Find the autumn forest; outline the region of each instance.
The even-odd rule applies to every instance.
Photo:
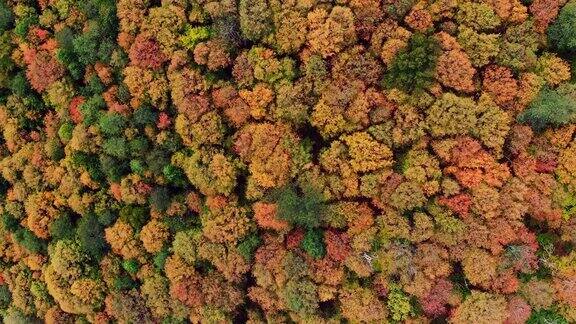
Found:
[[[0,0],[0,323],[109,324],[252,323],[565,324],[576,323],[576,0]]]

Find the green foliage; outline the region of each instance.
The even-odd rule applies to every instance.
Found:
[[[400,51],[396,56],[388,70],[384,76],[384,86],[388,88],[397,88],[401,90],[409,92],[421,90],[429,86],[434,79],[434,71],[438,57],[440,53],[440,48],[438,42],[432,37],[417,33],[410,38],[407,48]]]
[[[113,137],[105,140],[102,147],[104,152],[107,154],[120,159],[126,159],[128,156],[128,146],[126,140],[122,137]]]
[[[120,210],[119,217],[121,220],[131,225],[136,231],[140,231],[143,226],[147,223],[150,215],[148,210],[144,207],[138,206],[126,205]]]
[[[326,253],[326,249],[324,243],[324,235],[322,230],[316,229],[309,229],[305,234],[304,238],[301,243],[302,249],[311,256],[316,259],[320,259],[324,257]]]
[[[154,125],[156,123],[157,117],[157,113],[150,107],[146,105],[140,107],[135,110],[132,116],[132,121],[135,125],[140,126]]]
[[[388,296],[387,306],[391,314],[392,319],[395,321],[401,321],[405,320],[413,313],[412,308],[409,298],[401,289],[397,288],[391,290]]]
[[[188,216],[177,216],[167,217],[162,220],[168,227],[170,232],[174,234],[178,232],[187,230],[193,227],[198,221],[196,218]]]
[[[299,191],[295,185],[288,185],[274,193],[273,192],[272,198],[277,202],[277,216],[281,219],[283,219],[294,225],[303,226],[307,228],[311,228],[319,226],[320,222],[320,215],[324,208],[323,197],[321,193],[310,187]]]
[[[250,261],[251,261],[257,248],[262,244],[262,241],[260,237],[255,233],[244,238],[243,241],[238,244],[237,247],[239,254],[243,256],[245,260]]]
[[[118,291],[129,290],[133,289],[138,287],[138,286],[137,282],[133,280],[130,276],[120,276],[115,278],[113,283],[114,289]]]
[[[142,136],[138,136],[130,140],[128,143],[130,154],[130,155],[135,157],[142,156],[147,154],[149,149],[149,142],[146,138]]]
[[[4,284],[0,286],[0,310],[5,310],[10,304],[12,300],[12,296],[10,291],[8,287],[8,285]]]
[[[140,175],[144,172],[145,168],[145,167],[142,161],[135,159],[130,161],[130,168],[133,173],[140,174]]]
[[[150,206],[160,211],[164,211],[169,207],[171,200],[170,194],[167,188],[165,187],[157,187],[152,190],[152,191],[149,198]]]
[[[6,4],[5,0],[4,1],[0,1],[0,33],[2,33],[10,28],[12,24],[14,19],[13,14],[11,10]]]
[[[561,10],[556,20],[552,23],[548,29],[548,40],[550,45],[561,51],[576,51],[576,1],[572,0],[565,5]]]
[[[128,173],[128,168],[126,164],[110,156],[106,155],[100,155],[99,158],[101,170],[102,170],[106,177],[110,182],[117,182],[121,181],[122,176]]]
[[[526,324],[546,324],[550,323],[559,324],[568,324],[569,322],[561,315],[555,311],[550,309],[543,309],[539,310],[534,310],[531,314],[530,318],[527,320]]]
[[[119,135],[122,131],[126,125],[126,119],[124,116],[117,113],[108,113],[102,115],[99,120],[99,125],[102,132],[107,135]]]
[[[153,257],[153,263],[156,269],[161,270],[163,270],[167,259],[170,255],[170,253],[167,247],[165,247]]]
[[[99,120],[100,114],[100,110],[106,108],[106,104],[101,95],[96,95],[86,100],[83,104],[78,107],[82,115],[83,119],[83,124],[87,126],[95,124]]]
[[[27,34],[31,26],[38,24],[38,16],[35,14],[31,14],[17,19],[15,27],[13,31],[17,36],[24,38]]]
[[[29,84],[23,72],[20,72],[17,74],[11,79],[10,84],[10,90],[14,93],[20,96],[26,96],[29,92],[30,94],[30,89]]]
[[[74,129],[74,125],[70,122],[64,122],[60,127],[58,131],[58,134],[61,140],[65,143],[66,143],[72,138],[72,134]]]
[[[14,234],[14,238],[16,242],[17,242],[31,252],[36,253],[40,252],[45,249],[45,243],[32,232],[26,228],[19,228]]]
[[[52,222],[49,227],[49,232],[51,236],[54,240],[68,239],[72,239],[75,234],[75,230],[74,225],[69,214],[65,213],[59,217]]]
[[[546,88],[542,89],[538,96],[518,117],[518,121],[522,123],[529,123],[535,130],[540,131],[549,127],[557,127],[571,123],[576,120],[576,84],[564,84],[556,89]]]
[[[178,186],[184,186],[186,183],[186,177],[182,169],[175,166],[171,164],[167,164],[162,170],[163,175],[165,176],[168,181],[169,182]]]
[[[78,222],[76,232],[79,244],[83,251],[84,251],[95,260],[100,260],[105,253],[107,247],[107,243],[104,238],[104,231],[102,225],[98,222],[98,218],[92,212],[87,215],[82,217]]]
[[[52,139],[48,139],[44,147],[47,156],[53,161],[58,161],[65,157],[65,153],[62,145],[59,139],[57,138],[50,138]]]
[[[2,225],[4,229],[10,232],[16,232],[20,227],[19,221],[11,215],[8,213],[4,213],[2,216]]]
[[[78,61],[84,66],[95,63],[96,61],[109,62],[113,52],[116,47],[116,36],[118,28],[118,21],[116,13],[116,6],[114,1],[107,1],[99,0],[97,1],[90,1],[82,2],[82,11],[90,18],[84,33],[75,36],[72,42],[73,49]]]
[[[82,167],[88,172],[92,179],[96,181],[103,181],[105,176],[100,168],[100,164],[97,156],[92,155],[81,152],[74,152],[71,156],[72,163],[77,166]]]
[[[140,265],[138,261],[134,259],[130,259],[122,262],[122,266],[124,270],[131,274],[134,274],[138,272],[140,267]]]
[[[190,50],[194,50],[194,49],[197,44],[210,38],[212,33],[211,28],[203,26],[199,27],[193,27],[187,26],[185,30],[185,34],[180,37],[180,41],[182,45]]]
[[[92,75],[89,79],[87,84],[85,88],[81,89],[81,93],[85,96],[99,95],[103,93],[106,89],[105,86],[97,75]]]

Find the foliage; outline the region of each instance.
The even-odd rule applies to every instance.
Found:
[[[309,229],[306,233],[301,243],[302,249],[307,253],[314,258],[319,259],[323,258],[326,253],[326,249],[324,245],[324,237],[323,232],[317,229]]]
[[[548,29],[548,37],[550,44],[559,50],[564,51],[572,51],[576,50],[576,1],[569,1],[561,10],[555,22],[550,25]]]
[[[272,195],[277,204],[277,214],[279,218],[285,220],[294,225],[303,226],[309,228],[317,227],[320,223],[320,218],[323,208],[323,198],[321,194],[311,187],[299,190],[299,188],[294,185],[289,185],[280,189]]]
[[[524,112],[518,117],[520,122],[529,123],[537,131],[542,130],[548,127],[558,127],[572,122],[576,117],[576,99],[574,95],[575,85],[571,84],[567,84],[556,89],[544,88]]]
[[[576,323],[576,115],[575,0],[492,0],[488,1],[344,0],[335,1],[227,0],[38,0],[0,0],[0,322],[5,323],[452,323]]]
[[[103,256],[107,247],[104,237],[104,233],[102,225],[98,223],[98,218],[93,214],[91,213],[82,217],[78,222],[76,231],[80,247],[90,256],[96,260],[100,260]]]
[[[182,37],[181,35],[180,41],[182,42],[183,46],[190,50],[194,50],[197,44],[210,38],[212,33],[210,28],[202,26],[203,27],[193,27],[187,26],[185,33]]]
[[[414,34],[409,40],[406,48],[399,51],[384,77],[384,85],[389,88],[397,88],[404,91],[416,91],[424,89],[432,83],[437,59],[440,53],[440,49],[436,40],[421,34]]]

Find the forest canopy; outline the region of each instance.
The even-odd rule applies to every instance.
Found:
[[[0,0],[0,323],[164,323],[340,323],[561,324],[576,323],[576,0]]]

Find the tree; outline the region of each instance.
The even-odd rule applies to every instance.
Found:
[[[34,54],[27,68],[26,74],[27,78],[34,89],[39,92],[43,92],[45,90],[53,83],[64,75],[64,70],[62,67],[51,54],[45,51],[41,51]]]
[[[309,29],[307,36],[308,43],[312,51],[319,54],[325,58],[335,55],[342,50],[345,46],[355,42],[356,36],[354,25],[354,17],[352,12],[349,7],[336,6],[328,13],[325,9],[319,8],[309,12],[307,17]]]
[[[482,3],[464,2],[459,7],[458,13],[456,15],[456,20],[459,24],[467,26],[477,31],[483,31],[492,30],[496,28],[500,25],[501,21],[500,17],[496,15],[496,14],[488,4]]]
[[[319,306],[318,304],[317,289],[316,285],[310,281],[301,279],[299,280],[293,279],[288,281],[281,294],[289,310],[304,315],[309,315],[314,314]]]
[[[285,220],[291,224],[311,228],[319,226],[320,222],[320,215],[324,206],[322,194],[311,188],[299,188],[292,184],[290,184],[278,190],[272,194],[272,199],[277,203],[277,214],[278,218]]]
[[[464,135],[474,128],[477,122],[476,112],[478,109],[476,104],[472,99],[465,97],[459,97],[451,93],[446,93],[429,108],[426,120],[432,136],[437,137],[459,135]]]
[[[488,64],[498,53],[500,48],[499,43],[499,34],[491,34],[479,33],[471,28],[465,27],[460,27],[459,32],[457,36],[457,40],[470,59],[471,62],[474,67],[480,67]]]
[[[436,69],[437,79],[445,86],[450,87],[458,91],[466,92],[470,92],[474,91],[474,84],[473,79],[476,72],[471,63],[466,53],[456,50],[450,50],[452,51],[445,52],[439,56]]]
[[[339,292],[339,300],[342,304],[341,310],[344,317],[351,321],[363,321],[367,322],[378,321],[385,321],[388,314],[386,307],[382,301],[378,297],[373,290],[367,288],[361,287],[357,284],[345,287]]]
[[[548,38],[551,45],[562,51],[572,51],[576,50],[576,1],[569,1],[561,10],[556,20],[552,23],[548,29]]]
[[[130,49],[129,54],[130,59],[133,64],[138,66],[142,68],[147,68],[156,69],[160,68],[167,58],[161,51],[160,47],[156,40],[152,37],[148,35],[143,34],[139,34],[135,39]]]
[[[396,288],[397,289],[392,289],[388,295],[388,299],[387,304],[391,316],[394,321],[406,320],[410,315],[413,312],[409,297],[400,289]]]
[[[547,88],[543,88],[536,99],[532,102],[526,110],[518,116],[518,121],[531,124],[532,128],[537,131],[541,131],[548,127],[558,127],[573,122],[576,117],[576,98],[575,94],[576,85],[572,84],[565,84],[555,89]]]
[[[326,253],[326,249],[323,242],[324,234],[322,230],[316,229],[309,229],[306,233],[301,243],[301,246],[304,251],[314,258],[319,259],[323,258]]]
[[[241,0],[239,6],[240,24],[243,36],[250,41],[257,41],[268,35],[272,30],[272,13],[267,0]]]
[[[458,306],[448,321],[451,323],[457,324],[472,323],[486,324],[493,323],[503,323],[506,317],[506,302],[503,296],[473,290],[470,296],[465,299],[463,303]]]
[[[407,47],[399,51],[384,76],[384,86],[388,88],[397,88],[401,90],[409,92],[422,90],[431,85],[434,79],[434,71],[440,51],[440,47],[434,38],[425,36],[422,34],[416,33],[409,39]]]
[[[103,256],[106,250],[107,246],[104,236],[103,226],[99,223],[95,214],[91,213],[87,215],[82,217],[78,222],[76,231],[80,247],[90,256],[96,260],[100,260]]]

